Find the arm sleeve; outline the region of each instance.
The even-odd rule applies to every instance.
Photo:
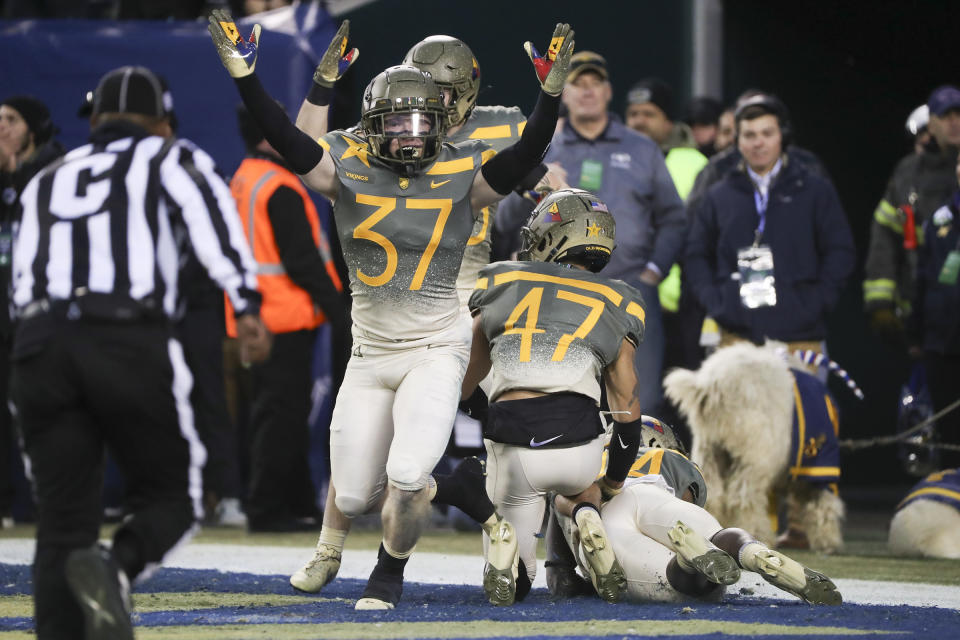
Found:
[[[540,164],[555,131],[560,101],[559,97],[549,96],[541,91],[533,112],[527,122],[520,139],[513,145],[503,150],[484,164],[481,170],[483,177],[494,191],[502,195],[507,195],[532,171]]]
[[[835,306],[844,287],[855,266],[856,252],[848,220],[835,191],[830,183],[823,181],[820,194],[816,201],[814,212],[818,237],[818,243],[820,252],[819,287],[823,309],[828,312]]]
[[[716,260],[715,240],[717,231],[712,223],[711,204],[708,198],[703,197],[691,211],[691,225],[688,232],[684,257],[684,271],[688,283],[696,298],[710,315],[719,313],[721,302],[721,293],[715,285],[714,265]]]
[[[323,156],[323,150],[317,142],[293,125],[284,110],[266,93],[255,73],[235,80],[239,93],[246,107],[263,131],[265,138],[297,174],[304,175],[310,172],[320,161]]]
[[[651,201],[653,226],[656,230],[653,252],[649,259],[659,268],[661,274],[667,274],[675,261],[681,260],[687,226],[687,220],[683,202],[678,193],[661,154],[658,149],[654,148],[651,165],[653,169],[653,196]]]
[[[180,210],[195,254],[210,276],[228,295],[237,315],[259,312],[261,296],[257,289],[256,264],[245,238],[233,197],[227,185],[214,169],[213,161],[205,152],[178,141],[167,154],[161,165],[161,175],[166,194]]]
[[[342,312],[343,306],[340,294],[328,274],[321,255],[312,241],[313,237],[301,196],[295,190],[282,185],[272,194],[267,203],[267,212],[273,229],[274,237],[282,263],[287,274],[294,283],[308,293],[315,304],[322,309],[327,316],[333,316]]]
[[[865,265],[864,296],[864,307],[869,311],[879,308],[893,307],[895,303],[897,276],[903,256],[903,230],[897,209],[898,201],[895,184],[896,170],[889,181],[883,197],[875,208],[870,228],[870,237]]]

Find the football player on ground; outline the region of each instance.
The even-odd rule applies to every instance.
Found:
[[[333,412],[330,441],[332,482],[337,487],[336,506],[347,518],[363,514],[382,500],[383,537],[378,560],[356,609],[393,609],[401,598],[404,567],[419,537],[429,505],[429,476],[448,443],[468,357],[470,336],[460,319],[455,282],[475,212],[503,197],[538,165],[555,127],[560,95],[573,47],[573,33],[567,24],[557,24],[547,56],[541,57],[529,42],[524,45],[535,67],[542,92],[519,141],[496,155],[483,143],[443,144],[446,124],[442,93],[431,77],[413,66],[394,66],[377,75],[364,91],[360,135],[337,129],[315,140],[293,125],[260,84],[254,72],[261,28],[256,24],[248,41],[242,38],[227,11],[213,11],[208,28],[223,63],[235,81],[245,105],[261,127],[267,139],[308,186],[333,201],[335,219],[349,273],[353,302],[353,351]],[[335,81],[355,57],[347,53],[325,80]],[[329,88],[315,83],[311,102],[329,102]]]
[[[429,73],[443,92],[447,126],[445,141],[453,144],[475,140],[482,141],[498,152],[517,142],[526,124],[526,118],[518,107],[476,106],[481,79],[479,64],[469,47],[458,39],[443,35],[434,35],[422,40],[410,49],[402,62]],[[343,549],[351,521],[336,508],[336,488],[331,482],[327,495],[321,532],[312,558],[291,576],[290,584],[301,591],[316,593],[335,578],[341,563]],[[462,487],[462,483],[483,483],[483,471],[479,461],[467,458],[448,477],[434,474],[430,489],[434,502],[456,506],[479,522],[486,533],[501,538],[512,535],[507,531],[496,532],[495,528],[509,526],[494,514],[494,508],[488,499]],[[479,269],[490,262],[492,217],[495,204],[480,210],[467,243],[456,285],[462,313],[469,322],[467,301],[473,290]],[[320,63],[313,82],[332,88],[338,76],[358,57],[357,49],[348,49],[349,21],[344,21]],[[315,139],[327,134],[328,107],[307,100],[302,105],[297,122],[299,128]],[[538,166],[522,183],[523,188],[532,188],[545,173]]]
[[[738,581],[741,570],[757,572],[767,582],[812,604],[840,605],[843,599],[831,580],[757,541],[743,529],[722,527],[714,517],[702,507],[706,500],[706,486],[698,467],[688,459],[670,427],[655,418],[643,416],[643,443],[620,491],[606,489],[605,494],[613,497],[601,507],[602,519],[613,549],[625,572],[627,598],[636,602],[679,602],[695,598],[715,601],[721,599],[727,586]],[[563,512],[569,508],[561,495],[554,500],[556,518],[551,518],[547,532],[547,584],[553,596],[566,597],[590,592],[586,581],[575,572],[577,564],[588,574],[589,550],[578,538],[577,526]],[[620,446],[612,439],[608,448],[612,453]]]
[[[604,430],[598,410],[603,380],[614,419],[613,435],[624,446],[614,452],[603,483],[620,487],[640,445],[640,412],[633,362],[635,348],[644,335],[644,310],[640,294],[627,284],[595,274],[609,261],[614,246],[615,222],[603,201],[580,189],[561,189],[548,194],[535,208],[525,228],[519,262],[498,262],[481,269],[470,304],[475,319],[470,365],[464,380],[463,394],[466,398],[487,374],[491,375],[490,406],[483,438],[487,452],[487,491],[498,511],[515,526],[522,569],[516,584],[506,572],[487,571],[484,584],[503,594],[502,604],[524,597],[536,572],[536,547],[546,505],[545,496],[552,491],[571,498],[569,513],[578,528],[593,585],[602,598],[615,603],[624,585],[623,573],[610,546],[598,511],[600,491],[594,481],[603,452]]]

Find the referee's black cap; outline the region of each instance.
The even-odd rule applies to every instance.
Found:
[[[173,110],[173,99],[163,79],[144,66],[124,66],[111,71],[102,77],[94,93],[92,103],[92,114],[109,113],[133,113],[156,117],[169,117]]]

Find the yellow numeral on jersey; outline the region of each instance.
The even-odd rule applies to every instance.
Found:
[[[628,477],[641,477],[647,475],[660,474],[664,453],[664,449],[652,449],[647,451],[638,459],[634,463],[628,473]],[[614,442],[609,446],[615,446]],[[647,465],[648,469],[644,470]]]
[[[391,241],[381,234],[374,232],[371,228],[396,208],[396,198],[382,197],[361,194],[357,194],[356,199],[358,203],[378,207],[374,213],[359,224],[354,230],[353,237],[371,241],[383,248],[386,254],[387,262],[386,266],[381,274],[377,276],[370,276],[364,273],[358,268],[357,275],[360,280],[369,286],[381,286],[390,280],[396,272],[398,261],[398,256],[396,248]]]
[[[529,291],[511,312],[504,326],[504,335],[515,334],[521,334],[521,345],[519,362],[529,362],[531,358],[532,338],[534,333],[545,333],[542,329],[536,328],[543,291],[543,287],[535,287]],[[523,328],[514,328],[521,316],[526,313],[526,321]]]
[[[552,356],[551,361],[562,361],[571,342],[576,338],[584,339],[594,327],[604,311],[604,302],[600,300],[561,289],[557,291],[557,298],[585,306],[590,308],[588,315],[573,334],[564,334],[560,339]]]
[[[360,280],[369,286],[382,286],[391,280],[396,272],[398,264],[398,253],[395,245],[385,236],[372,230],[371,228],[396,209],[397,198],[357,194],[356,199],[357,203],[377,207],[375,212],[355,227],[353,234],[354,238],[368,240],[378,245],[385,251],[387,263],[382,273],[376,276],[365,274],[358,268],[357,275]],[[404,199],[405,208],[409,210],[437,210],[438,216],[431,237],[420,259],[409,289],[414,290],[420,289],[433,256],[440,242],[446,222],[452,210],[453,203],[452,199]]]
[[[432,258],[441,239],[445,224],[452,210],[453,199],[406,199],[406,205],[407,209],[438,210],[439,214],[432,233],[431,238],[419,262],[409,289],[418,290],[421,286]]]
[[[544,287],[533,287],[513,309],[504,325],[504,335],[513,334],[521,334],[520,362],[530,362],[533,334],[546,332],[537,328],[537,324]],[[559,288],[556,294],[557,299],[568,301],[588,307],[590,310],[586,318],[572,334],[565,334],[560,338],[551,358],[552,361],[563,361],[571,342],[576,338],[585,339],[594,328],[605,308],[603,301]],[[516,324],[524,313],[526,313],[526,322],[522,328],[516,328]]]

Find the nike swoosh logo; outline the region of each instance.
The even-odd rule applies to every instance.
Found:
[[[448,179],[440,182],[436,182],[432,180],[431,181],[430,185],[431,189],[434,189],[444,185],[452,181]]]
[[[529,446],[534,448],[542,446],[547,444],[563,436],[563,434],[556,436],[540,442],[536,442],[534,438],[531,438]]]
[[[627,444],[624,443],[620,434],[618,434],[618,438],[620,445],[622,449],[626,449],[627,448]]]

